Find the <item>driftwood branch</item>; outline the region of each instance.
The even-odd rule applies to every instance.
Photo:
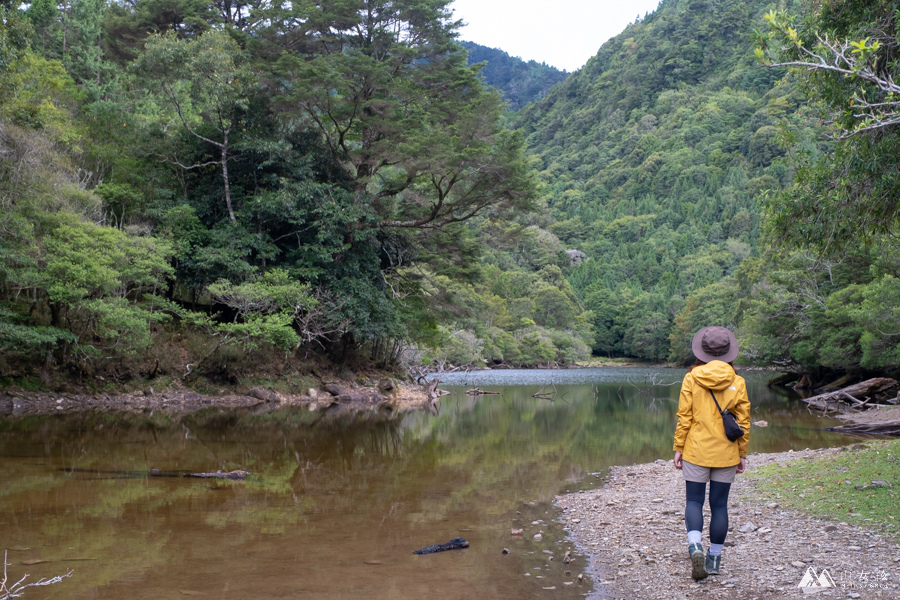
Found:
[[[874,395],[896,387],[899,382],[890,378],[873,378],[835,391],[817,395],[802,400],[809,406],[826,410],[840,410],[840,404],[850,400],[851,405],[857,408],[865,406],[871,406],[869,403]],[[858,398],[864,397],[865,401]]]
[[[542,388],[536,393],[532,395],[533,398],[546,399],[550,400],[554,400],[557,394],[557,389],[554,382],[552,376],[550,384],[554,390],[551,392],[543,392],[546,386],[542,386]]]
[[[73,572],[70,568],[64,575],[58,575],[48,579],[42,578],[35,582],[25,583],[25,580],[30,576],[26,573],[20,580],[8,587],[7,585],[8,579],[7,567],[11,565],[7,561],[7,553],[5,550],[4,554],[3,577],[0,583],[0,600],[6,600],[20,597],[24,594],[24,590],[30,587],[39,587],[46,586],[61,582],[63,578],[71,576]]]

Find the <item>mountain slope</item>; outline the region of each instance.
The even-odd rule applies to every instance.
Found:
[[[533,60],[527,62],[498,49],[491,48],[471,42],[460,42],[469,53],[469,64],[487,62],[482,71],[482,76],[487,84],[501,91],[511,110],[516,111],[529,103],[543,98],[552,87],[566,78],[568,73],[543,63],[538,63]]]
[[[701,324],[736,325],[737,291],[735,276],[743,260],[756,254],[760,215],[757,194],[789,185],[793,174],[783,161],[778,129],[784,125],[809,145],[816,137],[806,103],[793,84],[775,85],[784,73],[757,66],[752,53],[751,31],[761,22],[766,2],[671,0],[662,2],[658,10],[605,44],[582,70],[570,76],[542,100],[521,110],[516,123],[525,130],[530,150],[540,159],[546,204],[556,223],[549,228],[568,247],[583,250],[591,259],[572,270],[567,277],[593,314],[596,353],[685,360],[690,356],[689,336]]]

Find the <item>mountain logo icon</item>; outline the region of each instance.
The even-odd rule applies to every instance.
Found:
[[[809,566],[798,587],[802,588],[804,593],[814,593],[829,588],[833,588],[837,586],[827,569],[823,569],[821,573],[817,574],[814,568]]]

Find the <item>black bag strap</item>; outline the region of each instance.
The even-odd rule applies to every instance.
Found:
[[[710,390],[709,390],[716,404],[717,408],[721,415],[724,412],[718,404],[717,400],[711,388]]]

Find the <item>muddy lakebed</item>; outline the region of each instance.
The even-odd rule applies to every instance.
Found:
[[[9,578],[51,576],[73,570],[72,576],[52,587],[27,590],[29,598],[177,598],[194,595],[213,598],[424,598],[439,590],[442,599],[584,597],[594,588],[587,562],[567,536],[555,496],[600,485],[611,466],[669,460],[682,370],[601,368],[558,371],[497,370],[439,375],[444,390],[437,416],[424,410],[348,414],[329,419],[305,406],[287,405],[261,411],[248,407],[201,406],[193,412],[57,410],[57,414],[25,414],[0,417],[0,549],[8,549]],[[752,452],[774,452],[838,446],[854,440],[822,429],[838,422],[814,415],[784,391],[765,388],[771,373],[744,373],[753,406],[752,421],[768,421],[767,428],[753,427]],[[468,540],[469,548],[416,556],[412,551],[458,537]],[[181,477],[188,473],[240,470],[251,472],[243,481]],[[476,396],[465,393],[475,387],[500,394]],[[564,564],[567,550],[575,560]]]

